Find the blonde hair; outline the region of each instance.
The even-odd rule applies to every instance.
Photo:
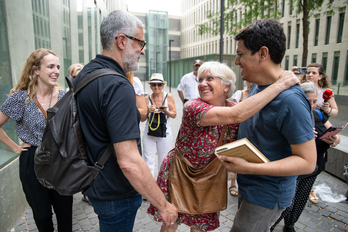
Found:
[[[37,82],[38,78],[35,74],[35,70],[40,69],[40,64],[41,66],[43,58],[47,55],[51,54],[57,57],[59,57],[52,51],[47,49],[41,48],[40,48],[31,53],[27,59],[21,72],[18,83],[16,87],[12,88],[9,95],[12,95],[15,91],[22,90],[27,90],[29,99],[32,99],[32,96],[36,94],[37,90]],[[57,88],[59,87],[55,87],[53,88]]]
[[[133,71],[131,71],[127,73],[126,76],[130,83],[133,85],[133,81],[134,75]]]
[[[81,71],[83,68],[85,66],[79,63],[74,63],[76,64],[72,64],[69,68],[68,71],[68,75],[74,76],[73,75],[74,73],[78,71]]]

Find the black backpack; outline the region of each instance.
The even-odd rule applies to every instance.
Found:
[[[80,126],[77,109],[76,100],[76,96],[79,91],[89,83],[99,77],[111,74],[126,77],[111,69],[99,69],[90,73],[79,82],[74,90],[73,79],[69,74],[66,79],[70,89],[56,104],[55,106],[47,110],[47,121],[41,144],[36,150],[34,158],[34,168],[38,181],[45,187],[56,190],[60,195],[71,195],[87,189],[92,183],[110,156],[114,151],[112,143],[109,145],[99,160],[93,165],[91,165],[86,153],[83,136]]]

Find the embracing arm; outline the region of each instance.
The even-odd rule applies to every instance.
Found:
[[[281,92],[298,83],[299,83],[298,78],[290,71],[284,71],[276,82],[268,87],[264,90],[259,93],[232,107],[215,107],[208,111],[202,118],[200,122],[201,127],[202,126],[217,125],[239,123],[244,121],[249,118],[255,114],[259,111],[271,101]]]
[[[121,142],[114,143],[114,147],[117,158],[117,161],[123,173],[128,180],[138,193],[139,193],[143,196],[153,205],[158,209],[160,214],[166,225],[170,225],[170,223],[175,222],[177,217],[177,213],[176,208],[165,199],[164,195],[156,183],[147,165],[140,155],[138,149],[137,145],[136,140],[129,140]]]
[[[2,143],[12,150],[14,153],[19,154],[23,151],[27,150],[27,147],[30,147],[30,145],[26,143],[22,143],[22,145],[20,146],[18,145],[10,138],[8,136],[1,127],[8,121],[9,117],[10,116],[3,114],[4,113],[0,112],[0,142]]]
[[[291,145],[292,152],[292,156],[286,158],[271,162],[265,163],[250,163],[241,158],[222,156],[217,156],[221,161],[228,171],[240,174],[264,175],[273,176],[293,176],[298,175],[309,174],[313,172],[315,168],[316,164],[316,156],[317,158],[315,140],[313,139],[306,142],[299,144]]]

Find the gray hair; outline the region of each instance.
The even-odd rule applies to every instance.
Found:
[[[116,10],[108,14],[108,16],[104,18],[101,24],[100,28],[100,32],[101,42],[103,49],[108,50],[112,50],[112,43],[116,36],[122,33],[126,34],[130,36],[134,36],[137,28],[144,28],[144,24],[135,16],[125,11],[120,10]]]
[[[312,81],[308,81],[303,83],[302,82],[301,87],[305,94],[310,93],[308,94],[314,93],[318,93],[318,91],[315,85]]]
[[[210,72],[212,76],[218,77],[221,78],[221,84],[229,85],[230,87],[227,93],[227,98],[230,98],[234,92],[235,88],[236,76],[232,69],[230,68],[225,64],[215,61],[208,61],[210,62],[205,62],[199,67],[197,78],[199,77],[206,72]]]

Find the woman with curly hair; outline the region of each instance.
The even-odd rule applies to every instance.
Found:
[[[338,109],[337,104],[333,95],[328,101],[324,101],[323,97],[323,93],[329,88],[331,87],[331,84],[324,70],[322,65],[317,63],[312,63],[308,65],[308,73],[307,75],[303,75],[300,79],[301,83],[303,83],[307,81],[313,81],[318,91],[318,95],[317,108],[324,112],[327,116],[331,117],[335,117],[338,113]]]
[[[46,188],[40,184],[36,177],[34,170],[34,157],[35,151],[41,142],[46,123],[46,117],[40,109],[39,104],[45,111],[54,106],[59,99],[65,94],[65,91],[58,88],[57,85],[60,72],[60,62],[58,56],[52,51],[46,49],[40,48],[30,54],[21,72],[17,86],[10,91],[10,95],[0,108],[0,142],[4,144],[15,153],[20,155],[19,160],[20,179],[22,183],[22,187],[28,203],[32,209],[35,222],[39,232],[54,232],[54,227],[52,217],[52,206],[57,217],[58,231],[62,231],[67,232],[72,231],[72,206],[73,200],[72,196],[61,196],[54,190]],[[16,121],[17,136],[24,142],[19,145],[9,138],[1,127],[11,118]]]

